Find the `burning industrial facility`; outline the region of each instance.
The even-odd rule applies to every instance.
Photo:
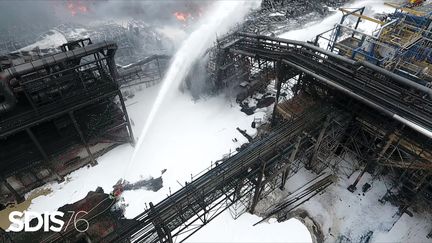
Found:
[[[105,1],[61,0],[20,3],[0,3],[5,21],[0,21],[0,220],[0,242],[246,242],[432,242],[432,1],[402,0],[389,1],[299,0],[179,1]],[[15,18],[10,13],[15,12],[34,22],[34,27]]]

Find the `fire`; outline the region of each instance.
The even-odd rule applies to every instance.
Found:
[[[79,1],[68,0],[67,4],[67,8],[71,14],[73,16],[74,16],[79,13],[87,13],[89,10],[87,6],[85,4],[78,0]]]
[[[190,13],[176,12],[175,11],[174,16],[175,16],[177,20],[184,22],[186,22],[188,19],[189,17],[190,19],[191,15]]]

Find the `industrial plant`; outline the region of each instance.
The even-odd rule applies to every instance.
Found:
[[[432,0],[413,0],[377,1],[309,0],[169,1],[165,2],[133,1],[126,3],[115,1],[58,0],[42,2],[33,10],[53,14],[62,21],[54,22],[43,18],[37,26],[0,23],[0,94],[0,242],[11,243],[32,242],[244,242],[432,242]],[[10,2],[0,5],[0,12],[17,11],[35,3],[20,3],[19,8]],[[304,228],[305,236],[287,225],[292,221]],[[55,211],[62,215],[57,221],[51,217]],[[229,221],[239,227],[223,228]],[[18,211],[23,217],[12,217]],[[62,230],[51,230],[54,224]],[[282,233],[276,225],[284,227]]]

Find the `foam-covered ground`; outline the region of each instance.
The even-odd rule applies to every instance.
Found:
[[[125,200],[129,205],[126,211],[126,217],[131,218],[144,211],[145,203],[152,202],[156,203],[166,197],[170,190],[175,191],[180,187],[178,182],[183,183],[190,180],[191,175],[199,172],[210,165],[210,161],[216,161],[248,140],[236,131],[236,126],[246,130],[252,135],[256,131],[249,126],[254,118],[263,117],[263,112],[254,115],[248,116],[241,112],[237,104],[229,102],[223,97],[215,97],[195,102],[191,99],[189,94],[178,93],[171,101],[169,108],[165,111],[160,112],[147,136],[148,141],[142,146],[145,151],[132,166],[132,170],[124,171],[133,149],[130,145],[123,145],[111,151],[98,159],[99,164],[94,167],[81,169],[70,174],[65,182],[59,184],[53,183],[45,186],[50,188],[54,191],[46,196],[42,196],[33,200],[30,211],[48,211],[55,210],[62,205],[76,201],[84,197],[88,191],[93,190],[100,185],[106,192],[110,191],[117,180],[123,177],[132,182],[142,177],[159,176],[164,168],[168,170],[162,175],[164,187],[157,192],[142,190],[128,191],[124,193]],[[259,221],[257,217],[248,214],[241,217],[235,222],[227,211],[195,235],[189,241],[221,241],[228,242],[235,241],[262,242],[266,239],[260,235],[266,234],[275,235],[267,242],[281,242],[294,241],[310,242],[310,236],[305,226],[297,220],[292,220],[275,226],[252,227],[253,222]],[[133,129],[138,135],[144,123],[149,110],[149,105],[154,98],[158,85],[135,93],[135,97],[126,101],[128,110],[134,125]],[[293,232],[292,236],[277,234],[282,229]],[[219,234],[220,227],[224,228],[229,225],[225,234]],[[232,138],[237,138],[238,142],[233,142]]]
[[[94,190],[99,185],[107,192],[111,191],[114,184],[121,178],[133,182],[143,177],[153,176],[158,177],[163,169],[167,169],[163,176],[164,187],[156,193],[139,190],[132,192],[125,192],[124,196],[130,205],[126,212],[126,217],[133,217],[143,210],[144,202],[157,202],[165,197],[169,190],[175,191],[180,187],[177,181],[183,183],[190,180],[192,174],[196,174],[210,165],[211,161],[216,161],[248,140],[236,131],[236,126],[249,131],[252,135],[255,131],[249,127],[255,116],[248,116],[241,112],[237,104],[229,102],[222,97],[213,97],[202,101],[194,102],[188,94],[178,93],[173,97],[168,108],[160,112],[148,134],[147,141],[142,148],[145,153],[139,155],[138,159],[131,165],[132,170],[126,170],[134,148],[127,144],[118,147],[99,158],[97,166],[78,170],[70,174],[65,182],[59,184],[55,183],[48,185],[54,192],[47,196],[35,199],[30,209],[35,210],[48,209],[53,210],[65,204],[78,200],[86,195],[89,190]],[[132,121],[135,136],[138,136],[143,126],[159,85],[136,92],[133,98],[126,101],[127,109]],[[238,142],[233,142],[232,138],[237,138]],[[264,114],[256,114],[256,118]]]
[[[366,173],[359,182],[357,191],[353,193],[347,190],[348,186],[352,184],[360,172],[358,170],[348,178],[344,177],[339,178],[323,192],[317,195],[294,210],[305,210],[313,220],[320,226],[323,233],[325,242],[356,242],[364,242],[369,235],[371,242],[431,242],[426,237],[431,229],[431,223],[432,217],[429,213],[415,212],[413,218],[404,213],[401,217],[398,213],[398,207],[394,206],[389,203],[380,203],[379,201],[385,194],[387,190],[385,179],[373,180],[370,174]],[[284,191],[278,190],[265,199],[260,202],[257,207],[257,212],[266,215],[265,212],[270,212],[273,205],[284,200],[285,197],[316,177],[317,175],[304,169],[302,169],[288,180]],[[362,192],[362,187],[366,182],[373,186],[365,193]]]

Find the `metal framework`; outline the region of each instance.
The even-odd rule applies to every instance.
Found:
[[[150,204],[150,208],[130,222],[115,230],[103,242],[166,242],[183,241],[228,208],[237,216],[245,210],[254,211],[258,202],[276,188],[283,188],[289,176],[304,166],[320,174],[325,168],[340,176],[349,176],[360,168],[362,172],[348,189],[354,192],[362,175],[367,171],[375,177],[390,176],[393,180],[388,185],[388,195],[383,195],[383,201],[390,200],[399,202],[401,213],[409,212],[408,207],[426,202],[429,206],[431,191],[430,179],[431,129],[431,94],[428,88],[396,75],[366,62],[352,60],[305,43],[249,34],[240,33],[219,44],[219,61],[213,70],[214,84],[219,87],[230,85],[236,72],[249,79],[264,72],[266,82],[275,79],[276,95],[276,104],[272,130],[269,134],[259,137],[245,148],[214,166],[156,205]],[[269,215],[276,214],[282,210],[291,209],[308,198],[325,189],[331,182],[331,177],[326,177],[298,193],[300,199],[290,199],[277,206]],[[294,96],[284,99],[281,90],[287,86],[291,88]],[[318,106],[313,103],[329,103],[333,106]],[[280,116],[289,121],[281,122]]]
[[[104,242],[165,242],[184,241],[192,234],[201,228],[229,207],[234,206],[241,210],[246,208],[253,212],[258,201],[276,188],[283,187],[287,176],[293,173],[290,169],[292,161],[298,157],[311,155],[299,151],[309,151],[308,147],[311,147],[319,132],[319,126],[331,110],[327,107],[318,107],[314,106],[296,118],[282,124],[267,136],[252,143],[248,147],[211,168],[206,172],[186,185],[181,189],[156,205],[151,204],[149,209],[134,219],[135,223],[129,224],[115,230]],[[233,212],[238,216],[239,212]]]
[[[315,40],[315,45],[325,45],[329,51],[348,57],[355,60],[365,60],[379,66],[424,85],[430,85],[432,81],[432,74],[429,69],[432,67],[432,60],[431,56],[432,50],[431,30],[432,24],[432,11],[427,12],[420,14],[416,11],[412,12],[406,12],[398,7],[394,13],[387,16],[386,21],[379,21],[363,15],[364,8],[360,8],[352,11],[341,9],[344,15],[340,23],[333,28],[317,36]],[[380,24],[381,26],[372,33],[367,34],[358,29],[361,17]],[[345,23],[347,18],[353,16],[357,18],[355,25],[351,26]]]
[[[91,146],[102,138],[111,141],[112,145],[129,141],[133,143],[133,135],[123,98],[116,80],[117,76],[114,55],[117,48],[115,43],[106,43],[92,44],[90,38],[67,43],[61,47],[62,52],[42,57],[36,57],[32,60],[15,65],[16,61],[12,60],[3,63],[3,70],[0,74],[0,94],[5,98],[0,101],[0,162],[2,180],[4,185],[19,202],[23,199],[20,195],[44,183],[50,179],[62,180],[61,175],[80,166],[79,157],[68,158],[68,153],[73,154],[82,146],[87,153],[88,160],[92,165],[96,164],[95,158],[104,151],[91,152]],[[11,186],[8,177],[17,179],[19,174],[23,174],[21,181],[22,186]],[[117,100],[120,105],[116,105]]]
[[[146,88],[154,85],[159,82],[163,78],[170,56],[164,55],[152,55],[142,60],[124,67],[118,68],[118,82],[121,88],[127,88],[133,86],[140,85],[144,85]]]
[[[328,122],[325,123],[315,142],[311,157],[304,164],[318,173],[327,168],[332,169],[335,174],[349,176],[356,170],[362,171],[348,189],[354,191],[360,179],[365,172],[373,173],[374,177],[389,176],[393,180],[387,181],[388,193],[382,198],[399,204],[402,213],[415,204],[423,204],[427,209],[431,200],[431,141],[431,89],[364,61],[355,61],[306,43],[250,34],[238,33],[219,45],[220,51],[226,58],[225,62],[245,63],[256,68],[271,66],[284,71],[275,77],[277,83],[291,82],[295,79],[292,91],[296,94],[306,94],[316,99],[331,103],[348,113],[330,121],[333,125],[326,127]],[[281,99],[277,94],[277,113],[285,117],[284,104],[293,102]],[[219,83],[224,86],[225,73],[221,73]],[[281,89],[284,84],[278,84],[276,88]],[[235,68],[228,76],[236,72]],[[243,70],[240,65],[239,72]]]

